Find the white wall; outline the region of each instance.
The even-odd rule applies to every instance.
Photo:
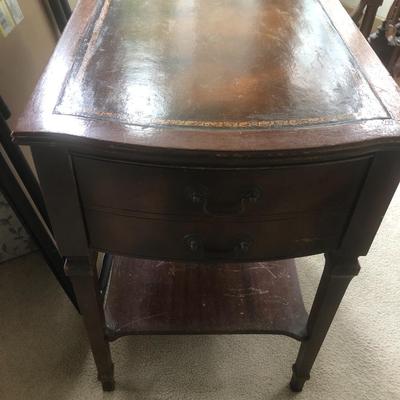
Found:
[[[11,128],[15,128],[16,121],[24,108],[56,44],[57,38],[51,22],[48,17],[41,1],[25,0],[17,0],[23,12],[24,18],[7,37],[0,36],[0,93],[11,110],[12,118],[8,121]],[[24,241],[27,237],[23,230],[17,235],[21,226],[18,220],[8,207],[4,206],[5,202],[0,195],[0,218],[6,220],[5,225],[0,226],[0,261],[19,255],[27,253],[30,249],[30,244]],[[30,151],[24,145],[22,149],[33,169],[33,162],[30,155]],[[1,249],[2,245],[6,245],[6,250]]]
[[[23,110],[43,70],[46,65],[55,46],[57,39],[51,23],[46,13],[41,1],[23,0],[18,0],[20,6],[24,15],[22,22],[5,38],[0,34],[0,92],[5,101],[8,105],[12,113],[12,117],[9,122],[11,127],[14,128],[17,118]]]
[[[379,9],[377,15],[380,19],[384,20],[385,19],[388,12],[392,3],[393,3],[393,0],[384,0],[383,4]],[[353,8],[354,7],[359,3],[359,0],[341,0],[342,4],[346,5],[345,6]]]

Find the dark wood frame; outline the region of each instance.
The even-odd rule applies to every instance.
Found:
[[[68,0],[43,0],[46,1],[54,17],[58,29],[60,33],[62,33],[72,13]]]
[[[11,163],[20,177],[24,185],[27,189],[35,204],[50,230],[51,230],[51,226],[41,191],[40,187],[20,148],[13,143],[11,137],[11,131],[6,122],[11,116],[11,114],[4,100],[0,97],[0,142]]]
[[[358,5],[353,12],[351,16],[354,21],[357,25],[360,24],[360,29],[363,35],[368,38],[371,33],[372,29],[379,7],[383,4],[383,0],[360,0]]]
[[[9,160],[7,161],[4,155],[0,152],[0,189],[20,221],[40,250],[55,277],[74,306],[79,311],[78,305],[72,285],[69,279],[64,272],[65,259],[60,254],[51,235],[50,224],[47,225],[48,217],[39,185],[36,180],[19,147],[12,143],[11,138],[11,131],[7,125],[6,121],[11,115],[4,101],[0,97],[0,143],[4,150]],[[31,199],[30,200],[18,181],[10,167],[10,163],[14,168]]]
[[[293,368],[293,374],[290,386],[293,391],[301,391],[305,383],[310,377],[310,372],[340,303],[352,278],[358,274],[360,269],[357,257],[366,255],[385,212],[396,189],[399,180],[400,158],[396,149],[391,151],[367,148],[352,151],[354,157],[373,153],[373,160],[366,177],[350,222],[339,247],[336,251],[325,253],[326,261],[324,271],[312,307],[298,356]],[[72,282],[81,308],[98,371],[98,377],[105,391],[114,390],[114,368],[111,358],[109,342],[116,338],[107,335],[102,299],[96,267],[96,250],[88,247],[86,232],[83,221],[81,201],[78,194],[76,180],[71,160],[71,153],[77,151],[82,152],[83,147],[71,148],[48,147],[41,145],[34,145],[32,150],[54,225],[64,255],[69,253],[65,270]],[[328,153],[317,157],[322,161],[338,157]],[[105,157],[106,150],[97,151],[89,147],[85,150]],[[55,207],[62,197],[66,206],[62,211]],[[54,175],[50,171],[56,167],[62,174]],[[58,184],[57,198],[51,188]],[[131,160],[137,160],[137,154],[130,153]]]
[[[205,168],[212,176],[214,169],[295,166],[332,161],[344,161],[365,156],[370,162],[360,182],[360,187],[338,244],[309,254],[324,253],[326,261],[324,271],[311,311],[297,360],[294,365],[291,387],[294,391],[302,390],[337,309],[350,281],[359,271],[358,257],[366,255],[399,181],[400,161],[400,112],[398,108],[399,92],[362,36],[336,0],[323,0],[319,1],[354,58],[354,66],[360,65],[367,82],[379,99],[385,112],[375,119],[337,123],[323,123],[317,126],[296,126],[296,122],[279,128],[279,134],[256,125],[242,130],[233,124],[219,130],[206,124],[198,129],[186,129],[172,125],[167,128],[151,125],[147,127],[145,136],[140,126],[125,124],[116,118],[90,118],[53,111],[57,108],[59,95],[75,61],[76,54],[80,49],[77,39],[91,32],[82,22],[89,20],[96,5],[94,0],[80,3],[46,73],[40,82],[15,136],[17,142],[31,145],[49,213],[61,253],[67,257],[66,272],[72,280],[82,312],[89,339],[98,371],[98,375],[105,391],[114,389],[113,366],[111,359],[109,343],[113,338],[106,329],[106,322],[95,264],[96,252],[101,249],[91,245],[85,213],[85,207],[78,184],[74,158],[78,155],[121,162],[184,168]],[[129,249],[126,254],[133,257],[139,256]],[[121,235],[129,235],[132,230],[124,229]],[[282,229],[276,234],[285,237],[286,232]],[[290,258],[301,254],[284,254]],[[292,178],[297,179],[295,167]],[[49,84],[53,90],[45,90]],[[54,72],[59,79],[54,79]]]

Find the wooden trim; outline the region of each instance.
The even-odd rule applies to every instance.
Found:
[[[61,256],[52,238],[43,224],[32,204],[26,196],[1,152],[0,153],[0,188],[8,202],[22,224],[41,251],[44,258],[57,280],[72,303],[77,309],[77,303],[73,289],[70,281],[66,276],[63,269],[64,265],[64,260]]]
[[[38,173],[52,224],[56,240],[59,245],[61,253],[66,256],[87,256],[88,250],[86,235],[80,203],[71,160],[68,151],[56,148],[36,146],[32,146],[32,153]],[[58,203],[59,195],[65,199],[64,207],[60,208]],[[53,170],[57,171],[56,175]],[[55,187],[59,189],[54,190]]]

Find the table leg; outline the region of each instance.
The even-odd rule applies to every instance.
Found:
[[[358,5],[353,12],[351,16],[354,22],[358,25],[362,18],[360,29],[364,36],[368,38],[371,33],[372,28],[376,17],[377,12],[379,8],[382,4],[384,0],[360,0]]]
[[[111,357],[109,344],[105,337],[105,322],[103,309],[101,301],[97,274],[96,265],[96,257],[86,258],[68,258],[65,269],[66,273],[71,279],[87,332],[98,373],[98,378],[101,382],[104,391],[110,391],[114,390],[114,369]]]
[[[296,392],[300,392],[302,389],[306,380],[310,379],[310,372],[333,319],[347,288],[352,278],[359,273],[360,268],[357,257],[350,257],[331,253],[325,255],[326,261],[324,271],[311,310],[307,328],[308,332],[308,337],[301,345],[297,359],[293,367],[293,375],[290,384],[291,389]]]
[[[367,0],[360,0],[357,6],[351,14],[351,17],[356,24],[358,24],[363,16],[365,8],[367,4]]]

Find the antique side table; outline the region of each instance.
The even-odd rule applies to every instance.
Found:
[[[16,142],[31,146],[58,246],[67,259],[66,270],[74,286],[103,388],[112,391],[114,383],[109,341],[128,334],[207,333],[271,333],[288,335],[301,342],[299,355],[293,367],[292,390],[301,391],[349,282],[359,271],[358,257],[367,253],[399,181],[400,161],[400,123],[399,90],[337,0],[190,1],[164,0],[143,1],[81,0],[14,134]],[[309,317],[303,305],[293,258],[324,252],[325,268]],[[99,250],[113,256],[105,290],[100,289],[95,260]]]

